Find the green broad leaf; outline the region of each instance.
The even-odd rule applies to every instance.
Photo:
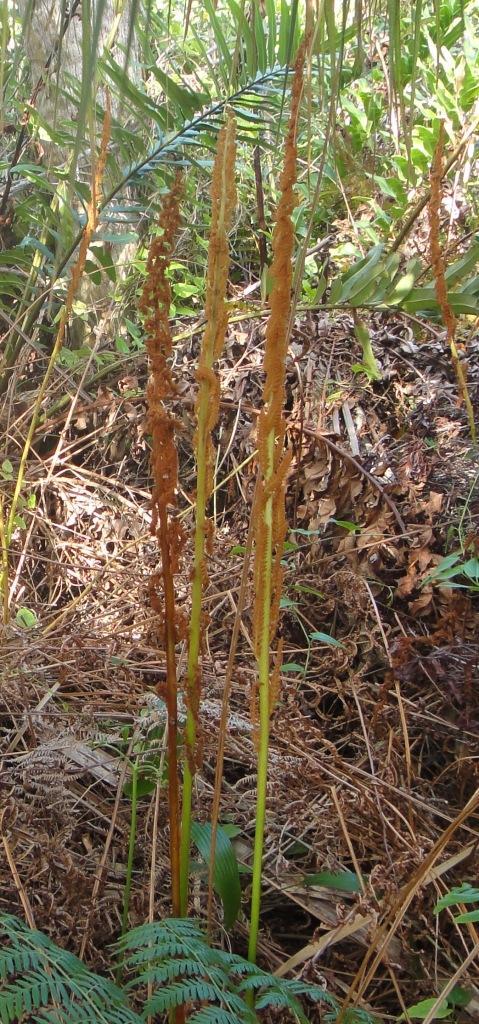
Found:
[[[267,15],[268,27],[268,62],[271,67],[274,65],[276,56],[276,41],[277,21],[275,4],[274,0],[265,0],[265,6]]]
[[[305,537],[316,536],[322,534],[324,530],[310,530],[302,528],[296,528],[290,532],[302,536],[307,536]]]
[[[423,582],[424,585],[430,582],[435,582],[439,583],[452,578],[462,573],[462,566],[460,562],[461,556],[461,552],[454,552],[442,559],[434,569],[432,569]]]
[[[1,465],[1,474],[4,480],[11,480],[13,477],[13,465],[9,459],[5,459]]]
[[[97,233],[97,239],[106,243],[120,245],[125,245],[131,243],[138,243],[138,234],[132,231],[117,234],[109,231],[105,231],[100,228]]]
[[[479,922],[479,908],[478,910],[466,912],[458,915],[454,917],[455,922],[459,924],[474,923]]]
[[[36,613],[26,607],[20,607],[17,612],[15,618],[17,625],[25,629],[31,629],[37,626],[38,622]]]
[[[320,631],[315,631],[309,634],[309,639],[324,643],[330,646],[344,649],[344,644],[339,641],[335,638],[328,634]]]
[[[165,94],[175,107],[181,112],[185,119],[191,119],[196,112],[210,101],[210,96],[206,93],[195,92],[187,87],[175,81],[156,65],[152,65],[148,69],[160,84]]]
[[[204,7],[210,19],[212,30],[217,48],[221,54],[222,59],[219,63],[220,70],[226,85],[230,79],[232,68],[232,51],[225,38],[222,27],[214,6],[211,0],[204,0]]]
[[[263,25],[262,12],[259,4],[255,4],[252,9],[254,18],[253,29],[253,40],[255,57],[257,61],[258,68],[262,73],[266,70],[268,62],[266,33]]]
[[[101,266],[109,279],[114,283],[116,283],[117,278],[115,265],[112,262],[112,255],[105,246],[94,243],[93,242],[90,249],[95,258]]]
[[[138,799],[144,796],[149,795],[156,789],[157,780],[146,774],[143,774],[138,777],[136,787],[136,794]],[[131,779],[125,783],[123,790],[124,796],[131,800],[133,793],[133,785]]]
[[[53,261],[54,257],[52,251],[42,242],[31,235],[27,235],[22,240],[21,244],[25,249],[30,248],[39,252],[49,260]]]
[[[295,608],[298,606],[292,599],[285,595],[283,595],[280,600],[280,604],[279,605],[280,609],[288,609]]]
[[[328,305],[332,308],[341,304],[343,300],[342,289],[342,280],[339,276],[332,281],[330,292]]]
[[[351,521],[345,520],[340,520],[335,518],[331,518],[330,522],[332,522],[351,533],[360,532],[361,527],[357,524]]]
[[[224,924],[227,929],[233,928],[239,913],[241,902],[241,889],[237,858],[230,839],[223,827],[219,825],[217,830],[213,879],[214,887],[222,902],[224,915]],[[193,822],[191,831],[192,839],[205,863],[209,866],[211,851],[211,837],[212,831],[210,823]]]
[[[305,843],[300,840],[295,840],[289,844],[285,850],[285,856],[289,859],[300,856],[304,856],[309,853],[309,848]]]
[[[405,198],[405,188],[397,178],[385,178],[379,175],[374,175],[373,179],[383,194],[397,201],[402,202]]]
[[[255,37],[242,8],[235,0],[227,0],[228,5],[235,19],[245,45],[246,53],[246,60],[248,73],[248,77],[254,78],[258,69],[257,66],[257,48],[255,44]]]
[[[243,545],[235,545],[230,549],[229,554],[230,556],[239,555],[244,555],[247,548]]]
[[[129,319],[125,317],[123,321],[127,329],[129,334],[134,340],[138,341],[142,341],[142,333],[140,327]]]
[[[304,584],[294,584],[294,590],[300,593],[310,594],[319,598],[322,599],[324,598],[324,593],[320,591],[316,588],[311,587]]]
[[[227,836],[231,839],[235,838],[242,834],[242,828],[232,822],[226,822],[221,825],[222,829]]]
[[[407,1013],[410,1018],[424,1020],[437,1000],[434,997],[425,999],[407,1008]],[[445,999],[440,1005],[434,1015],[433,1020],[444,1019],[451,1016],[453,1012],[453,1008],[449,1006]],[[398,1021],[408,1020],[404,1012],[398,1019]]]
[[[132,103],[138,118],[151,119],[163,129],[165,121],[165,114],[163,105],[159,105],[144,92],[135,86],[123,68],[109,54],[107,59],[99,58],[98,67],[102,75],[107,76],[112,80],[123,100]]]
[[[25,520],[23,516],[17,513],[14,517],[14,525],[19,529],[26,529],[27,525]]]
[[[327,871],[305,875],[303,879],[303,884],[307,886],[313,886],[336,889],[343,892],[352,893],[360,892],[362,888],[360,880],[357,874],[347,870],[335,872]]]
[[[449,555],[444,557],[438,564],[431,574],[432,575],[440,572],[453,566],[460,560],[461,556],[461,552],[454,552]]]
[[[382,266],[380,266],[380,261],[384,251],[384,247],[381,243],[371,249],[367,256],[356,263],[343,275],[341,282],[342,286],[341,293],[341,304],[350,301],[352,297],[360,292],[365,285],[370,283],[372,276],[382,272]]]
[[[23,280],[14,271],[10,274],[4,273],[0,274],[0,293],[4,301],[7,295],[13,298],[17,298],[19,292],[23,291]]]
[[[413,272],[408,272],[399,279],[392,291],[388,293],[383,301],[389,306],[394,306],[402,303],[412,291],[416,277]]]
[[[447,997],[448,1004],[457,1008],[467,1007],[472,998],[472,993],[462,987],[463,986],[455,985]]]
[[[37,504],[36,495],[32,492],[27,498],[26,503],[26,507],[31,510],[35,509]]]
[[[463,574],[467,576],[471,579],[475,581],[479,581],[479,558],[471,558],[465,562],[462,566],[462,570]]]
[[[445,908],[459,904],[474,903],[479,901],[479,889],[466,882],[452,889],[438,900],[434,908],[434,913],[438,913]]]
[[[445,273],[445,277],[448,288],[452,285],[463,281],[467,274],[476,267],[479,261],[479,243],[473,244],[464,257],[448,267]]]
[[[382,376],[373,351],[371,339],[369,331],[365,324],[359,321],[354,324],[354,332],[362,348],[362,363],[370,380],[375,381],[381,380]]]
[[[413,313],[434,313],[439,314],[440,310],[434,290],[430,288],[414,289],[403,304],[403,308],[408,312]],[[479,301],[474,299],[474,297],[469,295],[464,288],[463,293],[448,293],[448,301],[454,313],[475,316],[479,315]]]
[[[443,569],[439,572],[431,573],[428,578],[428,582],[435,582],[440,584],[462,575],[462,568],[461,564],[458,564],[448,569]]]
[[[285,674],[290,673],[297,673],[304,674],[304,666],[298,663],[294,662],[289,662],[281,665],[280,671]]]
[[[19,245],[17,246],[0,252],[0,266],[10,267],[14,265],[22,266],[28,270],[31,265],[31,256],[25,252],[23,248]]]
[[[84,266],[84,270],[85,274],[89,277],[90,281],[97,286],[101,284],[101,272],[98,267],[94,262],[90,260],[86,260]]]
[[[186,298],[198,295],[199,289],[197,285],[190,284],[183,282],[179,282],[174,284],[172,289],[175,296],[182,298]]]

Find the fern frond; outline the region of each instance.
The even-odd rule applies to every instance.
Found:
[[[4,949],[0,949],[0,981],[5,979],[10,975],[19,974],[33,969],[38,962],[38,955],[34,950],[22,948],[5,947]]]
[[[125,993],[110,980],[93,973],[74,954],[59,947],[45,934],[31,930],[21,921],[9,915],[1,915],[0,920],[0,934],[9,944],[0,949],[0,1019],[3,1024],[13,1024],[26,1015],[32,1016],[39,1010],[40,1016],[33,1019],[57,1024],[141,1024],[141,1018],[127,1005]]]
[[[25,1017],[38,1024],[143,1024],[146,1017],[167,1012],[188,1004],[208,1004],[192,1010],[191,1021],[196,1024],[257,1024],[258,1017],[248,1004],[249,993],[256,992],[256,1008],[279,1007],[290,1013],[304,1024],[308,1022],[298,998],[304,995],[330,1006],[336,1019],[338,1008],[335,1000],[316,986],[276,978],[238,956],[209,945],[199,922],[194,919],[171,919],[140,926],[125,934],[115,945],[123,966],[134,975],[125,988],[120,988],[107,978],[95,974],[73,954],[59,947],[45,934],[30,930],[21,920],[0,915],[0,934],[9,942],[0,951],[0,1021],[4,1024],[16,1024]],[[153,985],[153,993],[138,1016],[126,998],[132,989],[143,990],[147,984]]]
[[[333,997],[318,986],[313,985],[298,981],[277,978],[257,969],[242,980],[238,990],[243,994],[253,991],[258,992],[255,1002],[255,1007],[259,1010],[270,1006],[284,1008],[301,1019],[305,1019],[303,1010],[298,997],[304,995],[318,1003],[323,1002],[337,1010],[339,1009],[337,1002]]]
[[[157,1013],[167,1012],[171,1009],[181,1006],[188,1002],[216,1001],[218,997],[218,991],[217,987],[201,979],[186,979],[163,987],[150,998],[145,1007],[145,1011],[148,1016]],[[238,998],[238,1003],[242,1006],[244,1002]]]
[[[278,82],[283,80],[289,69],[279,64],[271,68],[267,68],[264,73],[258,74],[254,80],[249,82],[234,94],[216,103],[185,124],[177,131],[172,134],[161,134],[156,143],[141,161],[124,169],[122,179],[103,203],[103,208],[127,185],[139,180],[154,171],[163,163],[178,155],[180,148],[206,142],[208,134],[218,134],[225,108],[247,107],[253,105],[261,97],[261,112],[266,113],[265,96],[269,97],[269,105],[277,109],[272,99],[279,96]]]
[[[160,962],[168,958],[178,958],[182,956],[187,958],[191,956],[191,947],[178,940],[170,939],[164,942],[160,942],[149,948],[143,948],[124,957],[120,954],[120,958],[128,970],[138,969],[141,973],[141,978],[135,978],[128,984],[132,985],[141,983],[145,971],[149,965],[158,961]]]
[[[139,949],[173,941],[180,945],[188,938],[204,941],[204,934],[195,918],[182,919],[172,918],[157,922],[147,923],[130,930],[115,943],[117,950]]]
[[[56,999],[57,993],[55,984],[48,985],[50,980],[46,975],[31,974],[22,979],[18,979],[13,983],[3,987],[0,993],[0,1019],[7,1024],[17,1021],[23,1014],[31,1012]]]
[[[224,984],[225,974],[223,967],[213,966],[205,958],[202,963],[198,960],[176,959],[169,960],[160,966],[154,966],[141,973],[141,983],[152,983],[158,985],[162,985],[183,977],[191,979],[201,978],[206,974],[209,981],[220,986]]]
[[[204,1007],[192,1014],[189,1018],[190,1024],[238,1024],[238,1015],[235,1013],[218,1006],[211,1006],[209,1007]],[[257,1018],[255,1014],[244,1005],[241,1014],[241,1024],[257,1024]]]
[[[307,996],[309,999],[320,1002],[324,1002],[337,1009],[337,1002],[334,997],[318,986],[310,983],[295,980],[285,979],[275,979],[280,981],[281,988],[287,993],[291,993],[294,996]]]

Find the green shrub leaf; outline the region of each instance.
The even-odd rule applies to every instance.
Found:
[[[218,825],[216,840],[214,871],[213,881],[215,890],[222,901],[225,927],[229,929],[234,925],[239,913],[241,901],[241,891],[240,878],[236,856],[230,838],[222,827]],[[192,839],[203,859],[208,866],[210,862],[211,840],[211,823],[192,822]]]
[[[361,891],[361,883],[357,874],[347,870],[337,872],[325,871],[304,876],[303,884],[307,886],[316,886],[336,889],[343,892],[354,893]]]

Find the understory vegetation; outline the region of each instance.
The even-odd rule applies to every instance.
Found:
[[[365,0],[122,0],[7,0],[0,6],[1,86],[0,211],[0,591],[2,648],[0,682],[0,1021],[4,1024],[274,1023],[357,1024],[479,1020],[479,781],[479,530],[478,398],[479,394],[479,7],[476,0],[369,3]]]

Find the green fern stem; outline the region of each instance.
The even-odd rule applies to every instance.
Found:
[[[259,741],[256,784],[257,792],[255,837],[254,842],[250,922],[248,958],[252,963],[256,960],[260,913],[262,881],[262,868],[266,809],[270,723],[270,639],[273,565],[273,496],[266,501],[263,512],[264,540],[264,570],[263,605],[261,613],[262,630],[257,660],[258,672],[259,726]],[[273,430],[267,437],[268,463],[265,476],[265,485],[271,481],[273,474],[275,438]]]
[[[205,551],[206,533],[207,473],[207,438],[209,387],[204,381],[200,388],[198,412],[197,479],[195,544],[194,549],[194,559],[187,673],[187,688],[188,704],[185,731],[186,753],[183,776],[181,836],[180,845],[180,913],[186,916],[188,897],[189,865],[191,838],[191,816],[194,770],[194,762],[197,733],[195,706],[197,700],[200,650],[201,646],[201,623],[203,580],[203,567]]]
[[[222,352],[228,321],[226,294],[229,263],[228,232],[236,199],[234,175],[235,155],[235,119],[230,113],[220,132],[212,180],[212,219],[209,246],[205,313],[206,323],[196,377],[199,385],[196,409],[197,413],[196,452],[197,478],[194,553],[186,690],[187,694],[187,718],[185,731],[186,753],[184,768],[181,835],[180,842],[180,914],[187,915],[189,865],[191,838],[191,814],[196,748],[201,675],[200,661],[202,622],[202,599],[206,576],[205,563],[208,535],[207,504],[213,490],[213,472],[212,431],[217,420],[219,405],[219,382],[212,367]]]
[[[138,793],[139,756],[137,756],[132,765],[131,784],[131,812],[127,863],[125,883],[123,898],[123,905],[121,931],[121,936],[125,935],[128,929],[128,923],[133,871],[133,865],[136,842]],[[121,966],[117,973],[117,980],[121,975]]]

